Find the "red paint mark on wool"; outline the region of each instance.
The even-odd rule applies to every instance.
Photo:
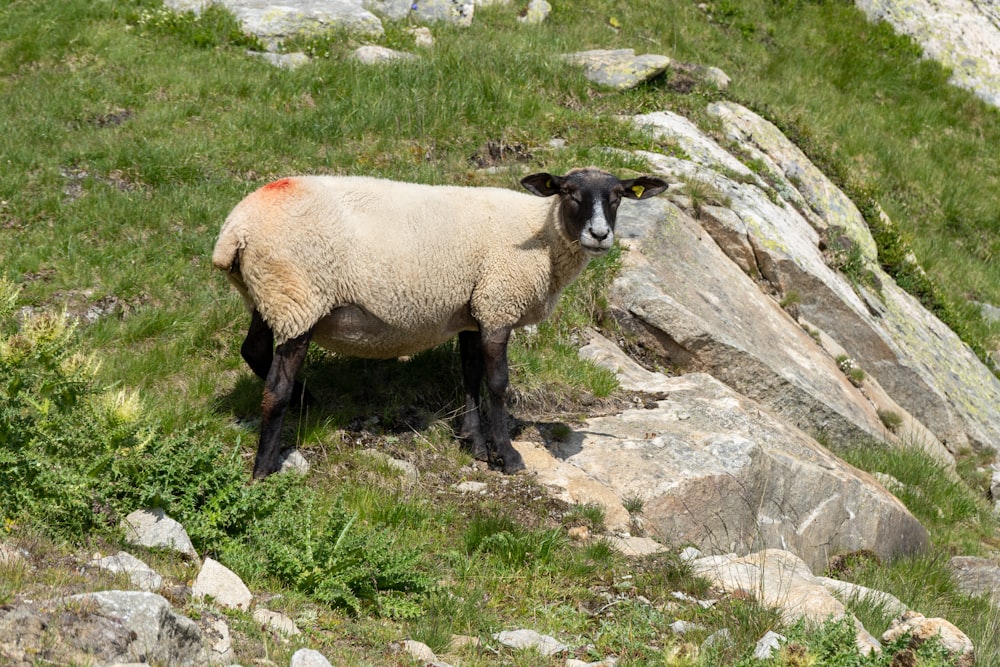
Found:
[[[282,191],[290,189],[293,185],[293,181],[288,178],[283,178],[265,185],[262,189],[266,191]]]

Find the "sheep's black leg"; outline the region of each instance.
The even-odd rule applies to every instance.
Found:
[[[478,460],[489,461],[489,452],[482,428],[480,413],[480,394],[484,365],[479,331],[464,331],[459,333],[459,345],[461,355],[465,402],[460,429],[460,436],[473,457]]]
[[[261,479],[279,470],[280,439],[283,420],[287,408],[292,399],[296,383],[295,378],[305,358],[312,332],[310,331],[277,346],[264,386],[262,405],[262,419],[260,439],[253,472],[254,479]]]
[[[507,350],[511,328],[507,327],[500,330],[482,335],[482,349],[487,385],[490,396],[490,426],[493,449],[491,453],[491,463],[502,465],[503,472],[514,473],[525,468],[522,457],[511,445],[507,423],[507,412],[505,402],[506,393],[509,381]]]
[[[251,369],[257,376],[266,381],[272,365],[274,341],[273,332],[258,311],[253,310],[250,327],[241,348],[241,355]],[[295,381],[291,400],[292,404],[310,403],[312,398],[301,382]]]

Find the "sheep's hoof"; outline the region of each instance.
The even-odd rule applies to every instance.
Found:
[[[503,469],[504,474],[514,474],[526,470],[526,466],[519,456],[517,461],[514,461],[509,464],[504,463]]]
[[[485,442],[481,441],[477,442],[475,440],[471,441],[466,440],[463,444],[467,452],[476,460],[486,462],[492,462],[489,450]]]
[[[505,455],[501,455],[493,456],[490,461],[492,465],[501,470],[506,474],[514,474],[523,471],[526,467],[520,454],[515,450],[511,449],[509,453]]]

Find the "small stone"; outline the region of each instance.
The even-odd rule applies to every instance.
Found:
[[[253,613],[253,617],[255,621],[287,636],[293,636],[301,634],[301,632],[292,619],[285,614],[258,607]]]
[[[540,634],[532,630],[522,629],[511,631],[505,631],[494,634],[493,638],[505,646],[517,649],[524,649],[533,648],[543,655],[548,656],[567,651],[569,647],[550,636]]]
[[[585,526],[576,526],[568,528],[568,536],[575,541],[583,542],[589,539],[590,535],[589,527]]]
[[[430,47],[434,45],[434,40],[431,32],[429,28],[425,26],[421,26],[417,27],[410,27],[406,32],[412,36],[417,47],[426,48]]]
[[[692,622],[681,620],[677,620],[669,625],[673,632],[679,635],[683,635],[691,631],[704,629],[704,626]]]
[[[152,548],[167,548],[181,553],[195,560],[198,556],[189,537],[181,524],[171,518],[160,508],[139,509],[126,516],[121,526],[125,531],[125,540],[130,543]]]
[[[209,662],[214,665],[219,664],[229,664],[235,656],[232,647],[232,642],[229,628],[226,622],[221,618],[217,618],[207,623],[204,632],[211,655]]]
[[[306,475],[310,469],[310,465],[306,459],[297,448],[289,448],[281,452],[279,461],[280,463],[279,473],[293,473],[301,475]]]
[[[24,552],[6,544],[0,542],[0,566],[11,566],[25,562],[25,556]]]
[[[437,656],[429,646],[421,642],[413,640],[404,640],[401,645],[402,650],[414,659],[422,664],[437,662]]]
[[[481,641],[479,637],[456,634],[451,637],[449,644],[449,651],[454,652],[467,647],[478,647],[481,645]]]
[[[117,555],[94,559],[94,563],[98,568],[115,573],[127,573],[132,584],[141,590],[156,592],[161,588],[163,582],[162,577],[150,568],[146,563],[126,552],[121,551]]]
[[[786,637],[782,635],[769,630],[756,644],[753,655],[755,659],[761,660],[765,660],[771,657],[773,651],[780,649],[781,643],[786,641]]]
[[[522,14],[518,16],[518,21],[525,24],[536,25],[544,22],[551,12],[552,8],[551,4],[545,0],[531,0]]]
[[[413,54],[403,52],[376,45],[366,45],[357,48],[351,55],[352,58],[364,64],[369,65],[385,64],[404,61],[415,61],[417,57]]]
[[[482,494],[486,492],[488,487],[487,483],[476,481],[466,481],[455,485],[453,488],[457,491],[461,493]]]
[[[250,591],[239,577],[227,568],[211,558],[206,558],[201,570],[192,587],[192,597],[197,598],[212,597],[215,603],[223,607],[248,610],[253,597]]]
[[[726,628],[722,628],[708,636],[701,645],[703,649],[720,644],[732,644],[732,639],[730,631]]]
[[[933,636],[937,636],[942,647],[955,658],[957,667],[972,667],[975,663],[974,646],[971,640],[960,630],[947,620],[940,618],[927,618],[915,611],[907,611],[898,618],[893,620],[891,626],[882,636],[882,641],[888,643],[893,641],[906,634],[910,635],[910,648],[915,648]]]
[[[606,538],[609,545],[613,548],[626,556],[639,557],[662,552],[668,550],[663,545],[650,538],[633,536],[625,537],[620,537],[615,536]]]
[[[327,659],[322,653],[312,649],[299,649],[293,655],[290,662],[290,667],[333,667]]]

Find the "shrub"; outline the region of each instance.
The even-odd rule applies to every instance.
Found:
[[[249,542],[250,552],[257,555],[256,565],[247,565],[261,575],[274,575],[288,586],[332,607],[344,609],[357,616],[366,610],[389,618],[412,618],[422,615],[421,598],[434,590],[434,580],[419,570],[420,554],[414,549],[397,549],[392,538],[398,531],[367,526],[357,522],[358,515],[345,509],[341,502],[325,510],[316,509],[312,492],[300,487],[288,500],[296,509],[274,513],[252,529]]]

